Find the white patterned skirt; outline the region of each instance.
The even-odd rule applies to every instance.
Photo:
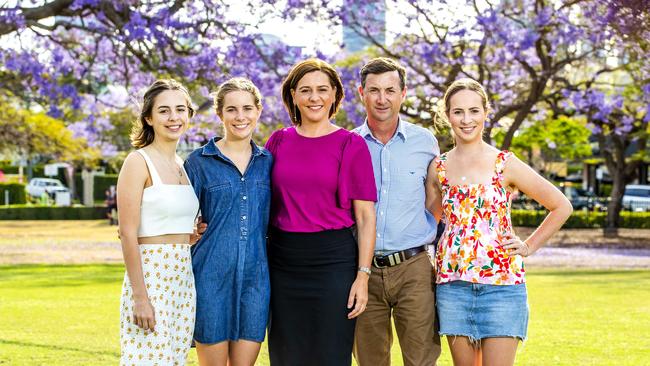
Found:
[[[121,298],[121,323],[120,327],[121,345],[121,365],[184,365],[190,348],[194,329],[196,301],[194,279],[189,244],[139,244],[145,285],[147,293],[155,312],[155,332],[145,331],[133,323],[132,312],[133,304],[131,282],[125,272]]]

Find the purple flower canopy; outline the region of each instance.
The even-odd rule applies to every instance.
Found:
[[[34,9],[55,11],[51,1],[40,2],[32,8],[2,6],[0,10],[0,37],[14,37],[16,47],[3,47],[0,53],[0,71],[16,76],[7,80],[0,78],[2,86],[25,100],[42,105],[52,116],[62,118],[75,110],[86,116],[68,124],[72,131],[109,155],[112,150],[103,133],[113,128],[105,115],[112,110],[132,108],[142,90],[157,77],[174,77],[188,85],[196,102],[209,106],[208,95],[219,83],[232,76],[247,76],[259,87],[264,97],[262,122],[267,124],[290,123],[279,96],[279,86],[291,66],[298,60],[315,56],[335,64],[346,88],[342,114],[356,126],[366,118],[357,97],[360,66],[374,55],[396,58],[407,67],[408,98],[402,111],[405,118],[426,123],[430,122],[431,110],[452,81],[461,77],[471,77],[478,80],[487,88],[493,109],[489,128],[498,128],[502,118],[514,118],[508,133],[513,133],[524,121],[541,124],[539,110],[563,107],[588,116],[594,133],[602,132],[603,124],[610,124],[617,135],[634,132],[635,121],[649,119],[650,73],[648,51],[630,42],[621,42],[620,34],[638,34],[648,40],[648,28],[633,28],[642,23],[636,3],[590,0],[571,5],[550,1],[523,0],[514,9],[509,2],[476,9],[469,0],[466,5],[444,1],[386,1],[386,7],[397,22],[378,23],[371,21],[375,15],[363,0],[353,2],[249,0],[241,6],[255,16],[253,21],[228,16],[231,5],[227,2],[212,0],[177,2],[170,6],[166,2],[134,1],[76,0],[47,21],[36,17]],[[289,45],[280,40],[260,34],[260,25],[273,17],[329,25],[333,33],[342,23],[367,40],[371,49],[351,55],[344,49],[329,55]],[[627,50],[645,56],[619,60],[634,67],[633,80],[646,80],[638,86],[619,91],[600,87],[597,71],[612,67],[601,62],[607,56],[628,54]],[[217,116],[211,112],[198,114],[188,134],[188,141],[199,141],[216,134]],[[619,117],[621,111],[632,106],[638,114]],[[627,49],[611,50],[611,44],[623,44]],[[380,42],[385,31],[390,43]],[[575,70],[593,70],[583,75]]]

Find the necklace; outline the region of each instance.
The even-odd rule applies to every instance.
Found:
[[[161,152],[154,146],[152,146],[152,148],[157,151],[156,152],[159,156],[166,164],[171,170],[174,174],[178,176],[178,184],[182,184],[182,177],[183,175],[182,170],[178,165],[177,163],[171,163],[167,158],[166,160]]]

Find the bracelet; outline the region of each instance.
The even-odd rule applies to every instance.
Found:
[[[526,257],[530,255],[530,248],[526,241],[522,241],[522,242],[524,245],[526,249],[526,254],[523,256]]]
[[[360,272],[366,273],[369,276],[371,276],[371,269],[369,267],[359,266],[358,269],[359,273]]]

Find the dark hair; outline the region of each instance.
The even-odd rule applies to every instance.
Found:
[[[235,91],[242,91],[249,92],[253,97],[254,103],[258,110],[262,108],[261,98],[262,98],[260,91],[251,80],[240,77],[236,77],[228,80],[221,84],[213,97],[213,101],[216,113],[221,118],[223,110],[225,96],[229,93]]]
[[[330,84],[336,91],[335,100],[329,112],[328,119],[336,114],[339,108],[344,95],[343,85],[339,75],[333,67],[323,60],[312,58],[297,63],[292,68],[282,84],[281,92],[284,105],[289,114],[294,125],[299,125],[302,123],[300,111],[295,107],[292,92],[295,88],[300,80],[308,73],[316,71],[320,71],[326,74],[330,80]]]
[[[397,71],[400,79],[400,86],[401,90],[404,90],[406,86],[406,69],[396,61],[392,59],[384,57],[381,57],[372,59],[363,66],[360,71],[361,84],[362,88],[365,88],[366,81],[368,74],[381,74],[387,72]]]
[[[185,94],[190,119],[194,114],[191,98],[186,88],[180,83],[172,79],[159,79],[154,82],[146,91],[143,98],[143,103],[139,117],[132,125],[130,136],[131,144],[136,148],[142,148],[149,145],[153,142],[155,134],[152,126],[147,123],[146,119],[151,117],[152,111],[156,97],[163,92],[169,90],[178,90]]]

